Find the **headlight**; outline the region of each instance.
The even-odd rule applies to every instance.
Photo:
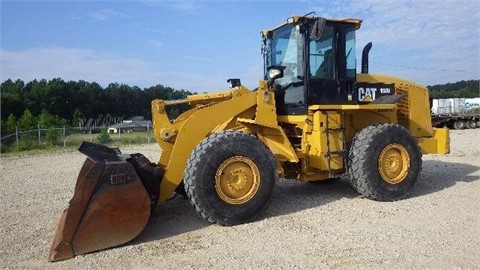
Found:
[[[240,79],[236,79],[230,78],[232,79],[228,79],[227,82],[228,84],[229,82],[229,87],[233,89],[234,88],[238,86],[241,86],[241,82]]]
[[[268,68],[267,67],[268,75],[269,79],[278,78],[284,77],[283,76],[283,72],[285,68],[284,66],[272,66]]]
[[[280,74],[281,74],[281,70],[277,69],[270,69],[269,72],[269,78],[272,78]]]

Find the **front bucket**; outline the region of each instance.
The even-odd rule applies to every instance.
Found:
[[[78,150],[88,156],[78,176],[73,197],[70,202],[68,207],[60,216],[49,252],[48,261],[55,261],[68,259],[78,255],[123,244],[135,238],[143,229],[147,223],[151,211],[152,199],[138,175],[134,166],[131,162],[127,161],[131,156],[121,154],[119,150],[96,144],[83,142]]]

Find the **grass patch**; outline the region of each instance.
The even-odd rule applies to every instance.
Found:
[[[54,145],[46,142],[39,144],[37,139],[28,137],[20,139],[17,148],[16,144],[10,145],[6,145],[2,144],[2,152],[0,156],[5,157],[13,156],[21,154],[40,154],[67,151],[72,151],[76,150],[82,141],[97,143],[101,143],[99,139],[99,134],[90,134],[74,133],[59,139],[58,143]],[[117,147],[131,145],[136,145],[154,143],[155,139],[152,132],[137,132],[117,134],[109,134],[111,140],[105,145],[113,147]]]

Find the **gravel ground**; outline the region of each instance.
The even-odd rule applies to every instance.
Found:
[[[185,199],[178,197],[157,207],[144,231],[129,244],[100,252],[77,256],[73,259],[54,263],[47,262],[46,256],[58,217],[71,198],[77,174],[85,158],[81,153],[73,152],[1,158],[0,221],[0,269],[229,269],[299,269],[374,268],[379,269],[402,268],[479,269],[480,261],[480,202],[480,130],[451,131],[451,154],[445,156],[437,155],[423,156],[423,171],[410,197],[397,202],[378,202],[360,197],[344,179],[330,185],[311,185],[292,180],[280,180],[272,203],[259,221],[232,227],[211,226],[199,217]],[[154,144],[123,148],[124,153],[141,152],[154,161],[159,158],[159,148]]]

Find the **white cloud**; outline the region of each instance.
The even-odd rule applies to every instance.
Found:
[[[185,55],[181,57],[185,58],[184,59],[197,62],[202,62],[206,63],[214,61],[210,58],[205,57],[201,57],[190,55]]]
[[[152,40],[148,41],[148,44],[153,47],[158,48],[164,47],[163,46],[163,42],[162,42],[158,40]]]
[[[357,57],[360,58],[361,50],[367,42],[372,41],[374,46],[371,52],[371,59],[392,65],[391,66],[372,64],[372,71],[385,73],[390,72],[394,75],[400,75],[424,84],[435,84],[458,81],[464,79],[480,79],[480,2],[467,0],[454,1],[410,0],[358,0],[348,2],[342,1],[334,2],[332,9],[322,11],[331,17],[357,17],[363,20],[362,26],[357,34]]]
[[[113,9],[101,9],[101,10],[89,13],[89,16],[97,20],[105,21],[116,17],[119,18],[121,18],[128,17],[123,13]]]
[[[78,80],[95,81],[101,84],[105,85],[112,82],[141,82],[144,78],[142,74],[146,75],[153,72],[153,68],[146,62],[134,59],[122,58],[105,53],[101,53],[90,50],[59,47],[55,46],[50,47],[30,49],[22,51],[12,51],[0,50],[0,65],[2,69],[1,76],[2,81],[10,78],[14,79],[18,78],[27,81],[35,79],[51,79],[57,77],[67,80]]]
[[[372,55],[381,50],[381,61],[402,66],[393,70],[399,72],[407,77],[424,84],[436,84],[456,81],[466,79],[480,79],[480,1],[388,1],[366,0],[361,2],[355,2],[360,14],[367,15],[358,35],[359,45],[372,40],[379,50],[372,49]]]
[[[201,9],[201,5],[196,1],[166,1],[166,3],[170,8],[181,11],[193,13],[194,12],[196,12]]]
[[[441,45],[445,45],[452,46],[453,41],[458,48],[467,48],[478,43],[478,31],[479,25],[480,5],[475,1],[391,1],[365,0],[360,3],[355,1],[352,7],[355,13],[365,16],[361,35],[368,39],[374,39],[377,43],[412,49],[421,49],[426,48],[434,50]]]
[[[362,46],[373,40],[374,46],[370,54],[372,72],[389,74],[410,79],[423,84],[437,84],[467,79],[480,79],[480,1],[443,2],[419,1],[402,1],[356,0],[354,1],[331,1],[329,8],[317,7],[307,10],[316,10],[318,16],[333,17],[351,17],[363,19],[364,23],[357,34],[357,58],[360,59]],[[165,63],[160,60],[127,58],[109,53],[85,49],[51,46],[21,50],[0,50],[0,79],[21,79],[25,81],[36,79],[60,77],[65,80],[78,80],[95,81],[105,86],[112,82],[124,83],[144,87],[160,84],[178,89],[200,92],[225,89],[225,80],[230,76],[239,77],[247,87],[257,87],[258,80],[262,75],[261,60],[245,60],[242,65],[241,72],[232,75],[230,70],[209,68],[217,63],[210,58],[191,55],[183,55],[187,61],[203,62],[208,68],[187,72],[175,69],[175,63]],[[114,10],[105,9],[95,13],[97,20],[126,16]],[[153,38],[145,41],[151,46],[164,49],[166,42]],[[157,5],[182,4],[174,1],[154,1]],[[198,2],[191,1],[184,5],[192,5],[192,9],[198,8]]]
[[[153,7],[161,6],[161,7],[165,6],[171,9],[171,10],[188,13],[196,13],[202,9],[202,5],[200,1],[192,0],[144,0],[143,3],[148,6]]]
[[[148,87],[160,84],[174,88],[198,92],[221,90],[226,88],[225,78],[220,75],[204,75],[173,71],[167,67],[159,67],[150,62],[131,58],[125,58],[107,53],[84,49],[67,48],[56,46],[39,48],[17,51],[0,50],[0,81],[21,79],[26,82],[34,80],[60,78],[67,81],[71,80],[75,81],[82,80],[99,83],[104,87],[113,82],[124,83],[133,86]]]
[[[263,79],[263,72],[264,72],[262,63],[259,60],[259,63],[255,64],[252,65],[246,68],[244,72],[238,75],[238,78],[240,78],[243,85],[248,88],[251,89],[257,88],[259,80]]]

